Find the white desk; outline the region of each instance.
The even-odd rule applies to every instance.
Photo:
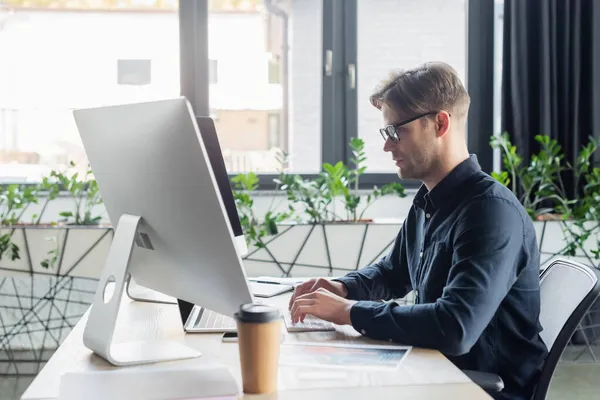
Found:
[[[457,368],[438,351],[413,348],[396,372],[368,371],[348,371],[343,379],[303,380],[300,367],[280,366],[279,375],[279,392],[274,396],[244,396],[245,400],[259,398],[330,400],[341,395],[346,399],[468,399],[473,400],[490,398],[481,388],[472,382]],[[115,341],[164,339],[168,338],[181,341],[201,351],[204,355],[196,359],[168,362],[172,365],[197,365],[216,362],[229,366],[240,383],[241,377],[237,343],[222,343],[220,334],[184,334],[176,305],[131,302],[126,296],[121,307]],[[22,396],[23,400],[58,398],[60,378],[63,373],[70,371],[93,371],[115,369],[112,365],[92,353],[83,345],[82,335],[87,317],[87,312]],[[370,341],[362,337],[348,326],[335,332],[326,333],[331,341],[348,340]],[[318,337],[322,342],[324,333],[289,333],[286,341],[313,341]],[[282,306],[287,304],[290,293],[264,301],[272,304]],[[136,366],[128,368],[147,368],[147,366]]]

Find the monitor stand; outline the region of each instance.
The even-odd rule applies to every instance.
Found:
[[[142,217],[127,214],[123,214],[119,220],[100,280],[95,294],[94,301],[90,309],[83,335],[84,345],[98,355],[114,365],[123,366],[199,357],[201,353],[176,341],[141,341],[113,344],[112,342],[125,285],[130,276],[128,269],[138,227]],[[105,288],[114,282],[114,290],[111,295]]]
[[[139,302],[144,302],[164,304],[172,304],[176,305],[177,301],[171,299],[167,296],[161,293],[147,288],[136,283],[133,277],[129,276],[126,283],[126,288],[125,288],[127,296],[132,300]]]

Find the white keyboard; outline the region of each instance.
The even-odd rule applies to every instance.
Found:
[[[232,318],[203,308],[195,307],[190,317],[192,318],[186,329],[191,332],[197,331],[200,332],[216,332],[235,331],[237,328],[235,320]]]
[[[282,312],[286,326],[288,332],[301,332],[324,331],[331,331],[335,330],[335,326],[330,322],[311,316],[306,316],[303,322],[299,322],[294,325],[291,319],[291,315],[288,310]]]
[[[190,316],[191,320],[186,325],[186,331],[191,332],[223,332],[236,330],[236,323],[234,319],[212,311],[195,307]],[[293,324],[291,320],[291,316],[288,309],[282,309],[281,311],[288,332],[335,331],[335,324],[310,316],[306,316],[304,322],[300,322]]]

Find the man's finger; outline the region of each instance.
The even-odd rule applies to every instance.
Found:
[[[306,283],[304,283],[297,286],[296,286],[290,299],[288,309],[289,307],[290,311],[296,298],[304,293],[306,285]]]
[[[299,321],[303,321],[306,314],[310,314],[315,311],[314,310],[315,306],[313,305],[304,305],[296,308],[294,313],[292,317],[292,322],[296,323]]]
[[[294,301],[300,296],[306,293],[310,293],[314,290],[317,283],[317,281],[311,281],[313,280],[305,282],[295,287],[294,291],[290,299],[289,306],[290,310],[292,306]]]
[[[297,301],[301,299],[315,299],[317,295],[315,294],[318,292],[308,292],[310,293],[303,294],[299,296],[296,297],[295,301]]]
[[[289,301],[288,308],[290,311],[291,309],[295,299],[296,294],[299,289],[299,287],[300,286],[296,287],[292,293],[292,294]]]
[[[309,306],[313,304],[314,304],[314,300],[306,299],[297,299],[294,303],[290,312],[290,314],[292,317],[292,322],[295,323],[299,320],[295,319],[294,318],[300,306]]]

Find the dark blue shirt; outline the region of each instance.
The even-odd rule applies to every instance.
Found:
[[[495,373],[504,380],[504,392],[494,395],[500,399],[525,399],[531,396],[547,351],[539,333],[542,329],[539,322],[540,304],[539,278],[540,264],[536,235],[531,219],[511,191],[480,169],[476,156],[472,155],[458,166],[429,192],[424,185],[420,188],[390,253],[377,263],[339,278],[347,286],[349,299],[360,300],[351,309],[352,326],[364,335],[374,339],[395,341],[403,344],[441,350],[458,368]],[[400,305],[394,302],[375,301],[400,299],[412,290],[416,293],[415,305]]]

